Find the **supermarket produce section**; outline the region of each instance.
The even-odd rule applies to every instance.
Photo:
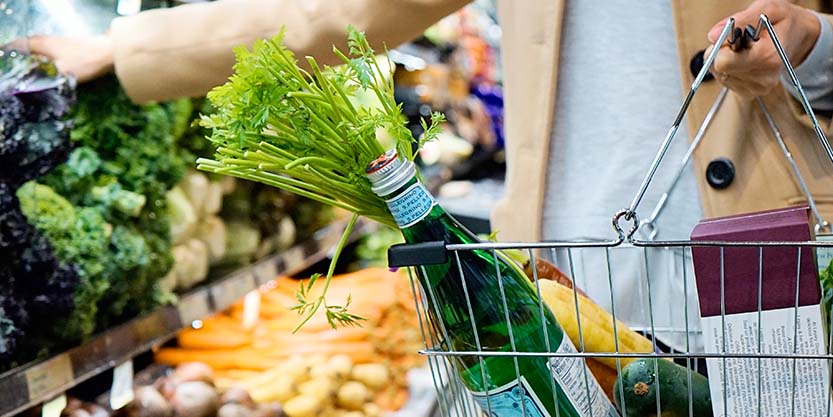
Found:
[[[666,109],[678,92],[660,80],[662,47],[645,49],[649,72],[607,72],[634,54],[599,56],[574,38],[605,33],[579,30],[581,19],[605,14],[572,1],[497,5],[497,0],[341,3],[207,0],[0,0],[0,417],[710,417],[830,415],[833,405],[833,231],[819,180],[832,179],[813,159],[833,161],[827,121],[833,90],[824,76],[833,66],[833,16],[781,0],[760,1],[710,27],[709,45],[683,67],[682,101],[664,141],[648,141]],[[652,8],[613,2],[603,12],[620,24],[616,42],[638,43],[643,37]],[[673,15],[679,46],[712,14],[736,8],[734,2],[713,2],[694,17],[673,1],[652,12]],[[761,74],[722,68],[724,61],[748,60],[769,76],[788,74],[776,88],[746,101],[743,77]],[[660,216],[681,195],[688,209],[672,229]],[[406,43],[395,31],[430,22],[434,24]],[[630,103],[641,105],[617,106],[598,124],[595,102]],[[698,196],[682,184],[692,169],[704,182]],[[678,146],[685,122],[693,136],[684,155]],[[612,206],[632,184],[635,191],[629,206]],[[510,108],[504,109],[504,73],[509,83]],[[513,142],[505,149],[504,110]],[[785,165],[759,178],[758,167]],[[652,118],[619,117],[641,111]],[[273,7],[285,15],[255,13]]]
[[[207,285],[180,295],[176,304],[158,308],[147,314],[95,336],[77,347],[33,365],[17,368],[0,376],[0,402],[3,414],[22,409],[49,399],[86,380],[149,349],[163,344],[176,336],[178,330],[195,322],[199,322],[214,312],[225,310],[247,294],[268,283],[281,274],[294,274],[325,258],[340,236],[339,222],[318,232],[318,237],[276,254],[217,278]],[[361,233],[373,230],[374,226],[366,224],[357,231],[353,238],[358,238]]]
[[[284,193],[268,189],[250,190],[244,184],[238,192],[233,181],[212,180],[188,167],[194,157],[188,144],[204,140],[188,129],[194,116],[190,99],[165,104],[136,106],[122,93],[115,80],[103,80],[78,88],[71,134],[48,149],[42,160],[60,162],[64,153],[66,162],[45,173],[49,165],[36,166],[41,176],[21,178],[28,181],[16,190],[20,212],[38,237],[54,254],[60,272],[78,276],[72,285],[71,278],[54,277],[51,281],[66,281],[61,290],[74,293],[70,314],[51,326],[59,332],[41,336],[26,333],[28,329],[44,329],[43,325],[18,321],[14,325],[34,347],[11,347],[4,351],[4,364],[20,364],[79,343],[95,333],[150,311],[172,297],[174,290],[186,290],[207,278],[210,266],[242,264],[286,248],[331,221],[331,212],[321,207],[311,208]],[[28,299],[24,296],[8,298],[38,304],[40,298],[36,295]],[[38,272],[41,266],[21,264],[18,270]],[[230,215],[221,213],[224,199],[233,209]],[[11,134],[26,132],[29,125],[23,124]],[[36,127],[49,134],[48,126],[42,121]],[[33,285],[18,274],[14,281]],[[32,148],[39,137],[27,136]],[[56,307],[63,304],[56,300],[48,303]],[[20,57],[21,65],[33,59]],[[26,173],[25,165],[16,172]]]
[[[215,158],[218,145],[207,139],[212,131],[199,123],[217,110],[205,96],[138,105],[129,100],[113,74],[83,84],[59,73],[52,62],[21,50],[0,50],[0,396],[0,414],[57,417],[154,416],[237,417],[378,416],[427,417],[437,414],[436,380],[420,350],[425,348],[425,327],[407,271],[387,269],[386,248],[403,241],[399,231],[360,217],[345,236],[349,213],[262,183],[196,170],[198,158]],[[486,63],[470,61],[496,48],[479,41],[454,18],[427,33],[425,37],[392,53],[390,99],[401,105],[406,129],[417,138],[424,133],[423,119],[440,109],[455,119],[417,156],[426,186],[435,193],[446,183],[480,178],[496,164],[502,170],[499,87]],[[32,31],[54,33],[103,30],[112,18],[132,7],[122,0],[114,10],[100,1],[72,0],[72,13],[46,1],[1,1],[1,44]],[[355,317],[357,327],[341,323],[336,330],[324,309],[310,316],[302,328],[297,291],[305,287],[304,298],[319,298],[324,280],[312,281],[336,265],[325,303]],[[141,2],[141,9],[174,6],[177,2]],[[357,95],[357,104],[375,106],[374,97]],[[489,93],[468,88],[488,78]]]

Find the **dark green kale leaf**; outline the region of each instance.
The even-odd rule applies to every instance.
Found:
[[[71,138],[79,146],[70,155],[67,162],[39,181],[50,186],[75,206],[96,210],[112,228],[107,251],[106,276],[110,286],[98,303],[98,328],[102,329],[124,321],[155,307],[162,298],[156,284],[170,270],[172,262],[169,218],[165,195],[184,175],[188,164],[184,151],[179,148],[176,139],[187,131],[192,111],[190,100],[179,100],[171,103],[138,105],[131,102],[114,77],[106,77],[80,87]]]
[[[55,334],[55,318],[69,315],[74,307],[74,293],[80,282],[78,271],[72,265],[59,261],[48,239],[32,225],[22,211],[15,191],[25,182],[43,175],[65,160],[72,146],[69,140],[70,123],[64,120],[74,99],[74,81],[58,74],[53,65],[39,58],[13,51],[0,53],[0,283],[0,372],[48,353],[51,348],[60,348],[63,340]]]
[[[71,124],[65,118],[74,100],[74,82],[70,79],[58,74],[53,65],[39,58],[13,51],[0,54],[0,120],[0,180],[16,187],[27,181],[43,175],[65,159],[73,146],[67,140]]]

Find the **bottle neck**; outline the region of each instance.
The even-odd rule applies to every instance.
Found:
[[[400,229],[404,230],[412,227],[428,219],[435,208],[442,212],[433,196],[428,191],[422,183],[414,175],[401,186],[393,192],[385,196],[381,196],[385,201],[393,217]]]
[[[366,173],[372,185],[371,190],[385,201],[392,216],[408,242],[413,243],[428,241],[445,241],[451,243],[471,243],[477,241],[475,236],[452,218],[439,206],[433,196],[417,178],[415,166],[411,161],[400,159],[395,150],[391,150],[369,164]]]
[[[387,203],[390,211],[399,227],[407,243],[416,243],[430,241],[443,241],[456,244],[467,243],[475,243],[479,241],[475,235],[454,219],[440,206],[424,186],[414,177],[399,189],[383,198]]]

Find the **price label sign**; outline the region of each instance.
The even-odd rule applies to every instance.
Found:
[[[48,396],[68,385],[73,379],[73,373],[71,361],[69,355],[65,354],[61,354],[33,367],[25,372],[25,376],[27,384],[30,399],[33,400]]]
[[[256,288],[254,275],[250,269],[235,275],[218,284],[212,288],[212,294],[215,309],[220,310],[225,309],[244,297],[248,293]]]
[[[41,412],[41,417],[60,417],[62,412],[67,406],[67,398],[65,394],[62,394],[57,397],[43,404]]]
[[[113,381],[111,386],[109,402],[112,410],[119,410],[134,400],[133,382],[133,375],[134,377],[132,358],[128,360],[114,368],[114,372]]]

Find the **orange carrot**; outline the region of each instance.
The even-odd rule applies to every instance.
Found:
[[[240,332],[207,328],[204,327],[200,329],[187,329],[180,331],[177,337],[178,345],[183,348],[194,349],[225,349],[246,346],[252,344],[252,338],[251,334]]]
[[[174,366],[187,362],[202,362],[217,370],[226,369],[236,369],[265,370],[280,364],[280,358],[276,358],[265,355],[261,352],[250,349],[216,350],[198,350],[175,348],[164,348],[157,351],[155,355],[155,361],[162,364]]]
[[[371,343],[363,341],[357,342],[335,342],[327,343],[307,344],[289,345],[284,347],[268,349],[265,353],[268,357],[274,357],[283,358],[298,355],[328,355],[345,354],[357,358],[366,358],[373,359],[375,350]]]

